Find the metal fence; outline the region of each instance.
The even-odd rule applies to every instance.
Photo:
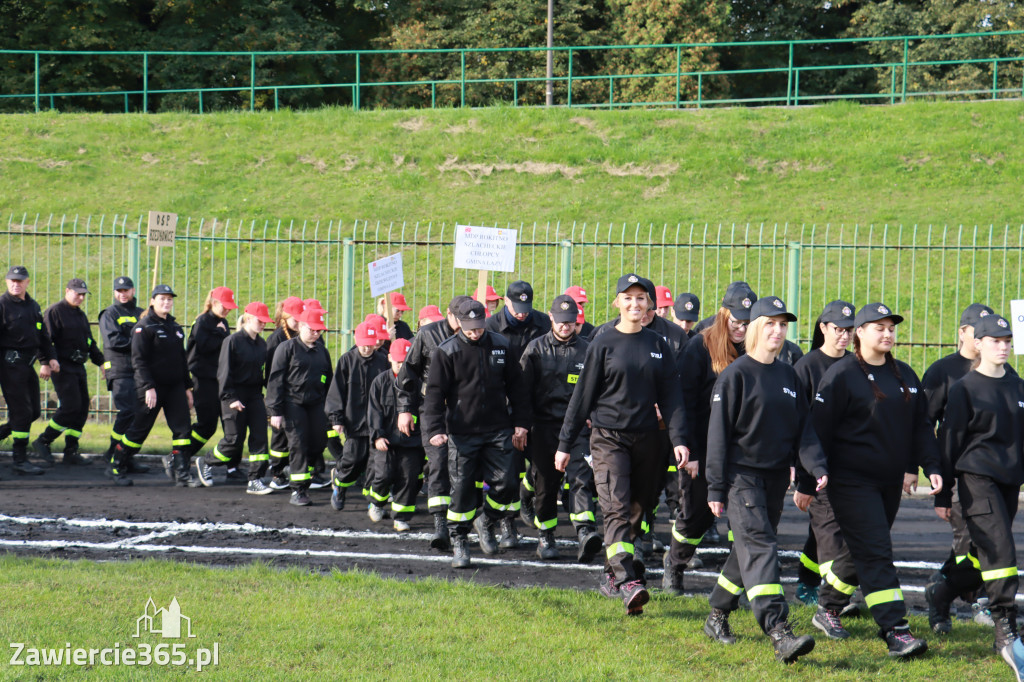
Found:
[[[170,108],[175,110],[278,109],[292,97],[304,107],[328,104],[360,107],[459,107],[504,103],[515,106],[544,104],[546,47],[278,52],[232,52],[0,50],[0,82],[9,83],[10,92],[0,92],[0,103],[23,110],[98,109],[148,112]],[[1009,39],[1024,31],[815,40],[555,47],[552,83],[556,104],[569,107],[612,108],[641,106],[696,107],[743,104],[794,105],[849,99],[866,102],[897,103],[913,98],[981,98],[1020,97],[1024,87],[1023,56]],[[757,54],[760,68],[687,68],[691,56],[708,53]],[[323,77],[316,82],[289,82],[291,58],[319,64]],[[614,56],[624,54],[638,63],[667,65],[645,72],[616,72]],[[97,73],[96,80],[72,80],[80,89],[66,90],[54,84],[66,68],[76,74]],[[416,63],[425,76],[402,76],[401,63]],[[116,77],[100,65],[116,62]],[[830,51],[840,56],[823,62],[820,55]],[[182,82],[184,73],[195,74],[196,83]],[[981,52],[968,47],[968,41],[985,45]],[[963,54],[983,54],[973,58],[958,58]]]
[[[955,349],[960,311],[978,300],[1009,316],[1010,300],[1021,297],[1024,269],[1024,226],[715,224],[668,225],[556,224],[484,225],[518,230],[517,272],[492,274],[491,283],[500,294],[515,278],[531,281],[536,293],[535,305],[545,310],[550,300],[571,284],[584,286],[590,299],[586,312],[588,320],[598,324],[614,316],[611,306],[615,278],[628,270],[643,274],[676,293],[691,291],[702,299],[702,316],[712,315],[728,282],[743,279],[759,294],[779,294],[800,317],[789,336],[806,349],[816,315],[828,301],[841,297],[858,305],[881,299],[907,318],[899,329],[897,354],[920,373],[933,361]],[[367,263],[395,252],[403,253],[406,298],[413,309],[406,319],[415,330],[415,311],[427,304],[445,305],[453,295],[473,292],[477,272],[453,269],[454,225],[433,223],[386,223],[358,220],[296,223],[180,218],[175,246],[156,252],[145,244],[146,216],[10,216],[0,228],[0,250],[7,264],[26,264],[32,276],[28,292],[44,307],[59,300],[70,277],[83,277],[93,292],[84,307],[92,321],[112,300],[112,278],[127,273],[135,279],[143,307],[155,277],[178,292],[174,314],[187,329],[200,311],[205,296],[214,286],[229,285],[241,305],[256,299],[272,306],[289,295],[319,299],[329,312],[327,344],[334,359],[350,347],[353,327],[375,308],[367,276]],[[97,372],[90,377],[94,397],[107,395]],[[100,399],[101,414],[110,408]]]

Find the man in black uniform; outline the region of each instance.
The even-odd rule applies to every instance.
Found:
[[[529,399],[522,382],[520,366],[507,339],[484,328],[486,312],[483,304],[470,299],[461,303],[457,312],[461,331],[439,345],[434,354],[421,414],[424,435],[433,446],[448,446],[451,496],[447,520],[456,524],[450,535],[454,547],[453,568],[467,568],[470,564],[466,538],[471,524],[477,529],[484,553],[495,554],[499,548],[493,533],[494,524],[518,508],[514,449],[521,450],[525,445],[530,419]],[[484,496],[483,514],[477,517],[478,498],[476,484],[479,479],[491,487]]]
[[[133,281],[129,277],[121,276],[114,280],[114,303],[99,314],[99,327],[104,349],[104,374],[108,389],[111,393],[114,406],[118,411],[111,429],[109,448],[105,454],[105,460],[109,461],[117,445],[121,443],[132,422],[138,401],[135,388],[134,373],[131,364],[131,353],[132,329],[144,311],[137,303]],[[146,473],[148,466],[135,463],[133,458],[128,473]]]
[[[422,397],[425,392],[433,353],[439,344],[459,331],[459,322],[456,314],[459,304],[472,299],[467,296],[456,296],[450,301],[445,318],[421,327],[415,336],[396,381],[396,395],[398,415],[398,429],[404,436],[411,436],[416,430],[416,417],[420,412]],[[432,548],[447,551],[450,547],[446,515],[451,499],[447,445],[437,446],[431,445],[424,433],[422,439],[428,465],[427,478],[428,510],[433,516],[435,529],[430,544]]]
[[[687,292],[678,295],[675,299],[673,306],[673,313],[676,324],[684,330],[689,338],[695,336],[697,332],[694,328],[695,323],[699,320],[700,306],[700,300],[695,294]]]
[[[65,438],[63,461],[65,465],[90,465],[91,461],[80,456],[78,444],[88,415],[90,401],[85,366],[87,360],[98,366],[103,365],[103,355],[92,337],[88,319],[81,306],[89,292],[85,282],[77,277],[68,282],[63,300],[47,308],[44,314],[44,323],[53,343],[57,359],[63,371],[53,375],[52,379],[59,403],[45,430],[32,444],[37,455],[45,461],[53,462],[50,444],[63,433]]]
[[[38,378],[49,379],[52,372],[60,372],[60,367],[47,331],[44,326],[40,307],[27,293],[29,274],[25,267],[18,265],[10,268],[6,276],[7,291],[0,298],[0,385],[8,410],[8,422],[0,426],[0,439],[13,436],[12,451],[15,473],[31,475],[43,474],[43,470],[27,461],[27,448],[31,423],[41,415],[39,383]],[[37,356],[42,363],[37,377],[32,366]]]

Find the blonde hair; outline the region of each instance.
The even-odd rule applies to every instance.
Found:
[[[273,318],[273,322],[276,328],[283,329],[286,339],[290,339],[293,338],[295,332],[289,328],[286,321],[286,317],[292,317],[283,311],[284,305],[284,301],[279,301],[276,306]]]
[[[761,343],[760,337],[763,329],[773,317],[769,316],[760,316],[749,323],[744,341],[745,349],[748,355],[754,353]],[[773,359],[778,357],[784,347],[784,343],[773,353]]]
[[[212,297],[212,289],[208,294],[204,301],[202,310],[200,316],[208,312],[212,309],[213,298]]]

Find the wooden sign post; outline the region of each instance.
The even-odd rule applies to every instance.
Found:
[[[177,214],[149,211],[147,245],[155,248],[152,289],[156,287],[158,277],[160,248],[164,246],[173,247],[175,239],[177,220]]]

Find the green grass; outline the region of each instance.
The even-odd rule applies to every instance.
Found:
[[[890,662],[868,619],[849,620],[853,639],[839,643],[819,638],[815,651],[793,667],[775,663],[767,638],[760,633],[749,611],[737,612],[730,620],[741,641],[728,649],[710,642],[700,630],[708,609],[706,600],[655,597],[640,619],[625,618],[621,604],[601,598],[595,591],[503,588],[434,580],[396,581],[361,573],[310,574],[297,569],[278,571],[259,564],[228,570],[153,560],[113,564],[0,557],[0,582],[4,595],[0,638],[38,648],[135,646],[162,641],[152,634],[134,640],[135,624],[150,596],[160,608],[176,597],[196,636],[186,649],[219,643],[220,665],[203,672],[212,679],[314,679],[658,680],[683,679],[749,680],[884,679],[989,680],[1008,676],[1005,665],[991,650],[991,631],[971,623],[959,624],[948,638],[930,637],[931,653],[922,659],[905,663]],[[10,653],[0,668],[3,679],[54,679],[60,676],[117,679],[180,675],[181,668],[34,669],[9,666]],[[800,633],[810,632],[811,609],[800,606],[791,613]],[[923,618],[910,619],[919,633],[927,630]]]

